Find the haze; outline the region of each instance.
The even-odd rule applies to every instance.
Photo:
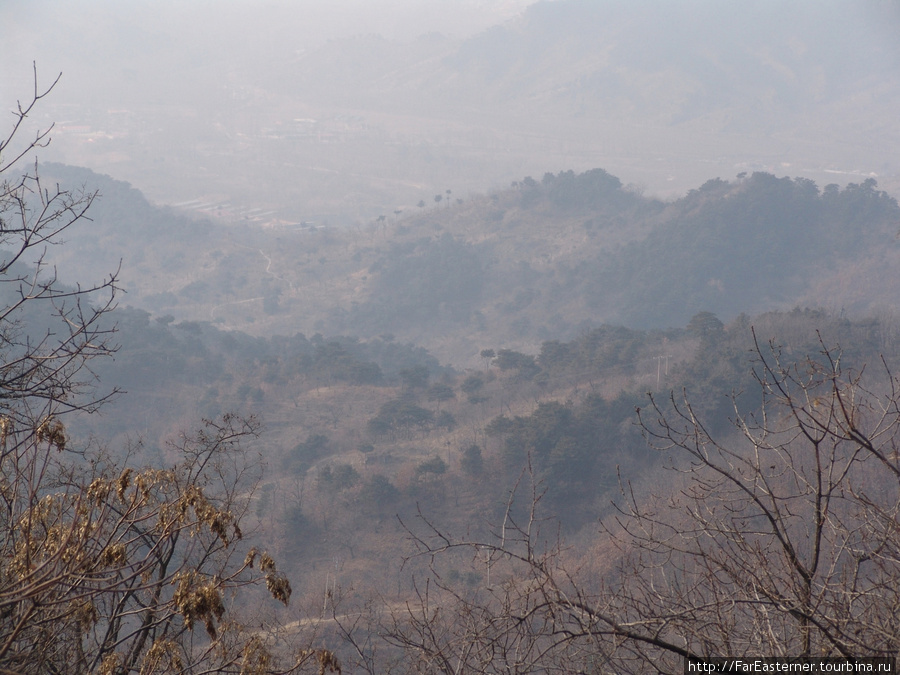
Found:
[[[35,104],[11,149],[0,134],[0,514],[0,672],[183,672],[512,673],[684,672],[686,655],[897,656],[900,369],[900,3],[869,1],[339,0],[335,1],[7,0],[0,5],[0,98],[7,109]],[[52,128],[52,144],[34,143],[34,130]],[[300,658],[295,670],[268,657]]]
[[[88,167],[132,183],[155,202],[166,204],[227,204],[234,214],[262,208],[278,219],[359,223],[411,206],[449,188],[460,197],[504,186],[529,174],[603,167],[637,189],[665,197],[678,196],[708,178],[755,170],[841,183],[875,175],[884,189],[898,186],[900,35],[898,3],[646,3],[502,0],[287,2],[80,2],[13,2],[0,7],[0,88],[7,103],[30,92],[33,60],[44,83],[62,71],[64,76],[35,121],[58,124],[45,158]]]

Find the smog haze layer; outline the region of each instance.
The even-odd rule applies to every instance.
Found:
[[[33,61],[42,84],[64,76],[32,122],[57,125],[44,158],[87,167],[132,183],[157,204],[220,205],[227,217],[261,208],[281,220],[353,224],[409,208],[451,188],[455,199],[505,186],[527,175],[602,167],[649,194],[674,198],[710,178],[760,170],[842,184],[874,176],[889,191],[898,187],[900,136],[895,114],[900,107],[900,13],[897,3],[650,3],[502,0],[287,2],[79,2],[12,2],[0,9],[1,89],[8,103],[31,92]]]

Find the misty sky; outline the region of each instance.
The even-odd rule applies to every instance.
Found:
[[[0,56],[4,65],[0,77],[3,87],[23,76],[15,71],[29,68],[33,59],[48,72],[62,69],[68,63],[86,63],[99,70],[115,66],[101,58],[109,55],[128,59],[129,34],[159,35],[162,40],[183,40],[192,44],[183,48],[208,50],[221,57],[243,52],[250,46],[255,50],[264,49],[264,42],[292,41],[298,49],[311,49],[330,39],[373,33],[392,39],[409,39],[432,31],[463,38],[514,17],[535,0],[269,0],[257,3],[246,0],[139,0],[124,2],[101,0],[9,0],[0,4]]]
[[[755,169],[841,182],[876,174],[884,187],[900,186],[900,130],[895,122],[900,98],[900,2],[641,2],[497,0],[193,0],[8,0],[0,4],[0,104],[10,108],[31,90],[31,62],[36,62],[43,83],[63,71],[61,83],[35,117],[35,123],[58,125],[45,158],[86,166],[133,183],[156,201],[171,203],[207,196],[252,205],[294,209],[294,219],[323,212],[364,219],[415,202],[453,184],[459,194],[502,187],[529,174],[600,167],[660,195],[681,194],[706,179]]]
[[[406,40],[435,31],[462,39],[515,16],[534,0],[281,0],[254,2],[246,0],[141,0],[122,2],[111,0],[10,0],[0,3],[0,98],[5,106],[29,94],[34,62],[44,83],[60,72],[64,74],[53,97],[54,102],[119,106],[123,86],[135,81],[146,88],[143,95],[178,96],[185,91],[177,85],[197,86],[196,79],[221,77],[228,70],[265,71],[273,59],[285,60],[321,46],[329,40],[356,35],[378,34],[390,39]]]

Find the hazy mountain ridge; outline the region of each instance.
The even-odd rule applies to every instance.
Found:
[[[46,31],[73,48],[66,52],[59,106],[50,98],[47,120],[61,123],[50,151],[59,160],[127,178],[158,202],[214,199],[237,206],[277,211],[283,220],[311,220],[328,213],[332,223],[361,224],[450,187],[457,195],[467,195],[535,173],[600,166],[659,195],[678,196],[712,176],[760,170],[806,176],[820,183],[861,180],[875,173],[884,188],[897,192],[900,133],[893,121],[900,98],[900,53],[894,39],[900,18],[891,3],[756,3],[739,9],[711,2],[667,4],[602,3],[562,0],[532,4],[521,16],[463,40],[433,34],[390,40],[373,32],[319,44],[308,41],[285,6],[274,14],[282,18],[266,41],[253,31],[259,18],[247,19],[247,34],[232,26],[220,44],[166,25],[144,7],[138,24],[119,31],[121,9],[96,17],[46,14]],[[96,45],[84,63],[95,66],[128,40],[128,52],[101,76],[80,79],[80,27]],[[66,101],[69,86],[90,93],[90,104]],[[203,17],[213,28],[225,25],[233,14],[223,10],[222,16]],[[22,91],[29,90],[30,61],[20,74]],[[183,6],[175,14],[185,21],[195,15]]]
[[[799,304],[863,313],[887,306],[897,285],[895,261],[900,213],[896,200],[870,180],[843,188],[759,173],[726,181],[714,179],[670,204],[641,196],[601,169],[585,173],[546,174],[540,182],[527,177],[507,190],[455,204],[451,193],[431,206],[349,230],[294,226],[272,230],[238,222],[194,221],[169,210],[156,209],[123,184],[98,178],[104,192],[94,212],[95,225],[74,232],[56,260],[65,278],[82,278],[122,259],[129,303],[155,312],[260,334],[326,333],[372,337],[387,333],[430,349],[445,363],[471,364],[484,344],[503,342],[521,349],[534,349],[542,340],[573,337],[580,330],[603,323],[662,328],[683,325],[698,311],[714,311],[726,320],[740,313],[792,308]],[[91,183],[84,171],[53,165],[47,169],[63,180]],[[92,255],[100,236],[104,240],[105,260]],[[859,284],[844,283],[851,275]]]
[[[827,278],[839,263],[868,265],[875,251],[896,250],[900,213],[896,200],[878,189],[874,181],[848,185],[843,191],[833,184],[820,193],[811,180],[778,178],[769,174],[757,173],[733,183],[711,181],[672,205],[669,221],[641,242],[631,244],[607,264],[609,271],[597,281],[608,284],[615,280],[631,290],[623,294],[617,318],[628,325],[677,324],[696,311],[707,310],[731,317],[739,307],[752,314],[774,307],[787,308],[804,298],[818,306],[834,307],[839,301],[852,311],[871,310],[871,306],[855,306],[839,295],[814,297],[810,290],[818,279]],[[877,286],[869,282],[868,302],[887,299]],[[642,263],[653,269],[650,275],[635,272]],[[882,279],[894,277],[887,268]]]
[[[328,72],[328,90],[319,92],[334,104],[420,110],[447,118],[451,109],[470,107],[481,110],[489,103],[500,106],[511,115],[526,114],[536,119],[553,114],[622,122],[626,120],[671,126],[702,120],[704,131],[746,134],[767,130],[800,134],[840,111],[843,129],[878,118],[886,137],[896,137],[886,111],[900,96],[900,84],[896,77],[900,56],[887,32],[878,31],[897,18],[887,6],[830,5],[759,3],[745,8],[739,25],[733,21],[734,8],[713,3],[643,4],[565,1],[535,3],[518,19],[458,43],[423,39],[402,46],[373,36],[335,42],[292,66],[307,88],[315,75]],[[846,100],[865,98],[870,105],[850,121]]]

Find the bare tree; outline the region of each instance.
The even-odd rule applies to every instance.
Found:
[[[503,523],[486,539],[454,538],[426,519],[410,531],[420,555],[431,561],[431,576],[404,616],[396,614],[387,638],[423,659],[422,672],[682,672],[684,659],[719,656],[894,657],[900,647],[900,489],[900,383],[883,364],[880,374],[845,369],[839,348],[821,344],[821,352],[800,360],[771,345],[756,344],[755,373],[760,400],[753,414],[734,406],[734,435],[715,439],[683,393],[661,400],[651,397],[638,420],[652,446],[670,456],[673,475],[659,493],[641,491],[624,482],[617,514],[603,522],[600,559],[586,561],[543,532],[537,512],[541,491],[531,493],[532,509],[521,512],[511,499]],[[493,586],[462,592],[446,581],[441,560],[469,549],[474,570],[493,560]]]
[[[63,286],[45,261],[46,253],[70,227],[83,220],[96,194],[44,186],[35,167],[18,173],[17,164],[49,142],[49,128],[14,149],[28,117],[56,83],[43,90],[36,83],[30,100],[17,106],[13,128],[0,145],[0,673],[197,673],[201,672],[284,673],[309,668],[339,672],[339,666],[329,651],[293,649],[282,660],[273,648],[274,628],[240,624],[232,592],[244,586],[264,586],[275,599],[287,604],[291,588],[269,555],[243,544],[240,524],[258,480],[258,458],[250,457],[240,443],[257,432],[256,422],[229,415],[174,443],[174,453],[182,459],[169,468],[130,467],[106,453],[77,447],[66,431],[66,416],[97,411],[115,392],[100,390],[90,363],[114,352],[111,312],[115,306],[117,272],[91,286]]]
[[[89,463],[73,462],[61,452],[62,437],[38,433],[25,454],[5,457],[0,548],[0,664],[11,672],[193,672],[197,667],[245,662],[249,669],[271,659],[265,644],[225,616],[230,590],[250,584],[264,583],[275,598],[287,604],[291,589],[268,555],[240,545],[240,523],[257,478],[251,470],[256,465],[239,443],[257,430],[254,421],[227,416],[174,445],[182,461],[168,469],[122,469],[108,457],[100,455]],[[193,629],[200,624],[205,630],[200,634]]]
[[[93,285],[71,287],[59,284],[54,270],[44,262],[48,247],[59,244],[65,231],[84,219],[97,193],[70,191],[44,185],[39,177],[37,160],[30,170],[17,172],[16,167],[29,153],[49,144],[50,129],[36,131],[35,137],[19,148],[15,147],[16,136],[39,101],[45,98],[56,82],[44,91],[39,88],[35,72],[35,87],[30,101],[17,105],[13,127],[5,139],[0,141],[0,402],[3,426],[7,433],[12,430],[51,428],[60,415],[77,410],[94,412],[113,392],[99,395],[88,363],[93,359],[111,354],[113,326],[106,316],[114,307],[118,287],[117,271]],[[15,451],[8,443],[4,452]]]
[[[631,500],[623,528],[637,552],[633,560],[653,561],[662,544],[679,573],[667,570],[670,586],[681,590],[660,595],[659,608],[685,618],[669,623],[671,635],[692,653],[767,654],[779,656],[893,656],[897,653],[900,628],[893,619],[900,596],[900,533],[896,519],[900,505],[900,467],[896,453],[900,419],[898,383],[884,364],[883,378],[872,375],[864,381],[861,371],[844,370],[839,349],[822,344],[820,353],[798,361],[786,355],[775,344],[756,344],[757,363],[754,372],[761,396],[759,414],[734,414],[738,438],[726,445],[713,438],[684,397],[664,410],[655,400],[640,418],[650,442],[662,450],[676,450],[687,457],[687,486],[670,502],[684,517],[671,524]],[[655,574],[634,574],[637,598],[645,598]]]

